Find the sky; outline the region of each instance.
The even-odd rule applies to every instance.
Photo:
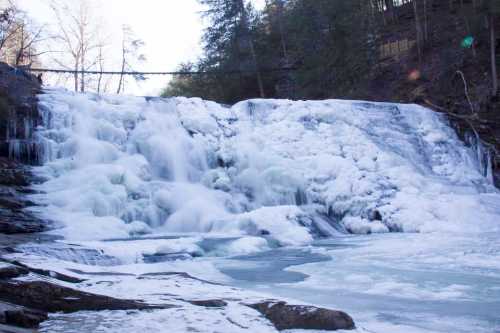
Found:
[[[108,57],[110,61],[105,70],[119,70],[120,60],[120,48],[122,36],[121,29],[124,24],[129,25],[138,37],[145,41],[145,46],[142,50],[148,60],[133,69],[140,71],[174,71],[181,62],[194,61],[201,55],[201,38],[205,24],[199,15],[203,8],[196,0],[96,0],[96,14],[102,18],[105,27],[102,32],[110,44]],[[50,0],[17,0],[20,7],[39,24],[48,24],[55,28],[53,15],[48,4]],[[157,95],[168,82],[168,77],[163,76],[159,77],[152,77],[138,86],[129,85],[126,93],[140,95]],[[262,7],[265,0],[251,0],[257,8]],[[70,5],[80,0],[66,0]]]

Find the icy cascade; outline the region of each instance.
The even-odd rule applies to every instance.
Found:
[[[47,206],[42,213],[66,226],[61,230],[67,238],[85,240],[126,237],[151,232],[187,233],[194,232],[258,236],[276,240],[280,244],[303,244],[311,241],[314,234],[331,235],[337,230],[358,233],[399,231],[418,232],[442,231],[453,232],[470,232],[498,229],[500,225],[500,195],[482,174],[474,152],[463,145],[441,116],[419,106],[349,101],[305,101],[253,100],[240,103],[230,108],[198,99],[177,98],[173,99],[85,95],[59,90],[49,90],[39,97],[44,126],[38,132],[46,164],[37,171],[48,179],[40,188],[44,193],[35,198]],[[255,237],[251,245],[258,246],[263,239]]]

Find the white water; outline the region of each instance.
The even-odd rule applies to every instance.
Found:
[[[410,306],[408,316],[394,317],[396,312],[411,300],[424,303],[442,300],[461,302],[468,297],[472,304],[489,304],[483,293],[495,292],[500,270],[498,246],[489,244],[500,232],[500,194],[482,174],[483,168],[474,151],[465,147],[440,115],[419,106],[349,101],[303,101],[254,100],[240,103],[230,108],[197,99],[154,99],[76,94],[61,90],[49,90],[39,98],[45,124],[38,132],[46,164],[36,171],[48,180],[37,188],[43,192],[33,198],[45,206],[38,212],[62,226],[52,233],[63,235],[66,242],[96,249],[126,265],[115,269],[130,272],[167,269],[190,270],[202,263],[207,266],[193,271],[197,276],[324,305],[347,309],[361,320],[361,326],[376,331],[428,332],[471,327],[487,332],[496,320],[487,305],[485,311],[471,311],[471,320],[453,324],[469,305],[454,303],[460,311],[446,303],[432,307]],[[245,277],[248,259],[226,260],[230,256],[266,253],[282,246],[317,251],[334,260],[291,268],[308,274],[272,279],[273,270],[277,273],[286,266],[270,263],[266,282]],[[373,235],[354,238],[347,248],[340,251],[328,244],[319,245],[313,240],[327,236],[332,243],[344,242],[345,232],[360,234],[387,233],[391,231],[418,233],[423,235]],[[446,273],[453,278],[466,268],[478,274],[463,283],[446,283]],[[142,264],[169,254],[182,254],[186,260],[168,264]],[[151,288],[134,279],[140,298]],[[436,317],[448,315],[452,324],[438,326]],[[318,258],[306,255],[304,260],[291,261],[290,266],[314,261]],[[220,274],[235,266],[238,273],[230,279]],[[422,270],[432,271],[431,277],[413,273]],[[123,287],[118,287],[112,294],[123,297]],[[487,275],[492,279],[487,287],[480,285]],[[411,311],[420,311],[420,317],[414,318]],[[429,322],[421,326],[417,318]],[[390,309],[383,312],[380,304]]]

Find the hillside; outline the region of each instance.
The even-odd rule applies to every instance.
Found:
[[[454,10],[450,10],[448,2],[435,0],[429,12],[429,39],[420,61],[415,46],[406,50],[396,51],[381,60],[372,70],[370,76],[361,80],[361,84],[341,97],[409,103],[417,103],[449,115],[449,119],[464,139],[470,143],[475,144],[474,131],[479,135],[484,146],[492,153],[495,171],[495,180],[498,186],[500,178],[500,102],[491,96],[491,66],[489,54],[490,44],[486,34],[478,34],[473,49],[460,47],[464,38],[470,35],[470,26],[464,13],[474,12],[473,1],[463,1],[462,8],[457,6]],[[415,40],[415,22],[412,8],[408,7],[400,11],[395,22],[386,26],[383,31],[384,46],[394,49],[403,45],[405,41]]]

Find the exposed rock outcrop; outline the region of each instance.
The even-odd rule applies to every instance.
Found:
[[[37,96],[41,91],[40,82],[36,77],[25,72],[0,62],[0,156],[18,160],[30,164],[35,164],[39,162],[37,145],[33,139],[34,129],[41,124],[41,118],[38,112],[37,103]]]
[[[47,313],[42,311],[30,309],[25,307],[13,305],[12,304],[0,302],[0,325],[4,325],[15,326],[23,328],[37,328],[41,322],[48,319]],[[4,331],[0,326],[0,332],[6,331],[10,331],[6,327]],[[13,328],[12,332],[15,332]]]
[[[314,306],[290,305],[284,302],[264,302],[260,303],[247,305],[263,314],[278,330],[299,329],[332,330],[350,330],[355,328],[353,319],[346,313],[339,311],[315,307]]]
[[[28,185],[35,181],[25,164],[36,164],[40,162],[38,154],[40,150],[34,138],[34,132],[37,126],[41,124],[41,119],[37,106],[37,96],[41,91],[40,82],[36,77],[25,72],[0,62],[0,234],[34,233],[48,230],[48,222],[39,220],[25,209],[33,204],[25,198],[25,194],[29,192]]]
[[[122,310],[139,310],[169,308],[169,305],[156,306],[143,303],[135,300],[119,299],[111,297],[89,293],[43,281],[0,281],[0,300],[6,302],[28,307],[47,312],[59,312],[70,313],[80,311]]]
[[[0,260],[0,280],[5,280],[15,278],[29,273],[29,270],[26,268],[14,265],[3,263]]]
[[[43,221],[27,210],[33,203],[26,198],[26,194],[31,192],[28,186],[33,180],[27,167],[15,161],[0,156],[0,233],[7,234],[32,233],[47,231],[50,227],[49,221]]]
[[[4,259],[0,259],[0,280],[5,279],[10,279],[14,278],[31,273],[48,277],[58,280],[70,283],[80,283],[85,281],[85,280],[70,276],[54,271],[35,268],[30,267],[22,263],[15,261],[8,261]]]

